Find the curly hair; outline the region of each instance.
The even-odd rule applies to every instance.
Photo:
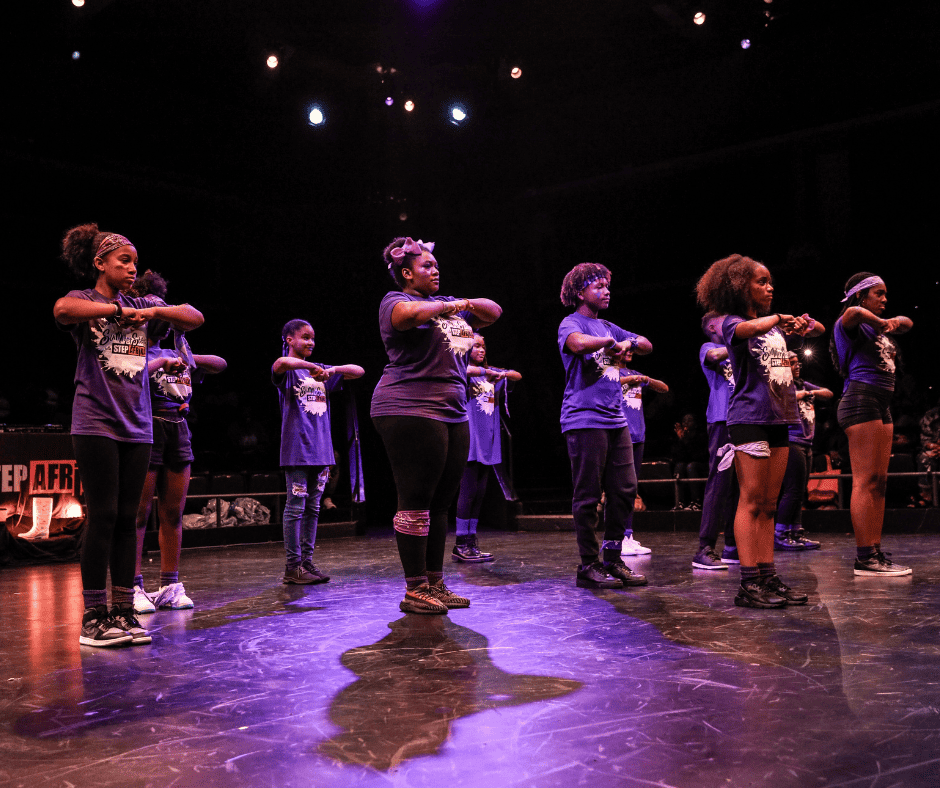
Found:
[[[383,258],[386,264],[389,274],[399,289],[404,289],[406,281],[401,275],[401,269],[409,266],[410,260],[417,255],[406,252],[405,256],[397,260],[391,255],[391,250],[403,246],[409,239],[406,237],[397,237],[383,251]]]
[[[706,311],[721,314],[745,314],[751,304],[748,289],[756,267],[764,264],[745,256],[735,254],[714,262],[701,277],[696,286],[697,303]]]
[[[578,294],[593,281],[599,278],[606,278],[610,282],[612,273],[604,265],[595,263],[582,263],[577,265],[566,274],[561,287],[560,298],[563,305],[570,307],[579,307]]]
[[[836,368],[844,378],[848,375],[848,370],[843,367],[839,359],[836,347],[835,338],[835,328],[830,334],[829,347],[830,355]],[[850,307],[858,306],[869,293],[870,287],[856,293],[847,301],[843,304],[837,319],[841,318]],[[844,288],[844,293],[848,291],[857,284],[866,279],[877,275],[870,272],[859,272],[850,277],[847,281]]]
[[[70,271],[79,279],[96,281],[100,272],[94,265],[95,254],[102,239],[110,233],[100,232],[97,224],[91,223],[76,226],[67,231],[62,241],[62,258],[66,263]]]
[[[168,290],[168,281],[158,272],[148,269],[141,275],[137,277],[127,294],[136,297],[144,297],[150,295],[154,295],[165,301]]]
[[[288,348],[287,339],[295,334],[305,326],[313,327],[308,321],[301,319],[292,319],[284,325],[281,332],[282,340],[282,353],[286,355]]]

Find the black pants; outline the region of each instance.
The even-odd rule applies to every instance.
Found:
[[[598,521],[597,505],[600,501],[602,492],[606,493],[604,542],[620,543],[623,539],[628,516],[632,513],[637,493],[637,480],[634,465],[632,444],[628,427],[616,429],[578,429],[565,432],[572,473],[573,492],[572,511],[576,532],[579,553],[584,564],[596,561],[600,554],[595,531]]]
[[[137,548],[136,517],[150,460],[151,444],[120,442],[106,437],[73,435],[72,442],[81,477],[87,513],[80,559],[83,590],[103,590],[107,588],[107,573],[110,565],[112,587],[133,588]]]
[[[802,524],[802,511],[811,464],[812,451],[811,446],[790,442],[787,465],[777,506],[776,523],[799,528]]]
[[[706,546],[715,547],[720,533],[725,532],[725,546],[734,546],[734,519],[738,501],[739,491],[734,466],[722,472],[717,471],[720,459],[717,455],[718,450],[730,440],[726,421],[708,423],[708,431],[710,466],[704,494],[703,507],[700,529],[700,549]]]
[[[467,463],[460,485],[457,508],[457,518],[466,520],[478,519],[485,496],[491,466],[475,461]]]
[[[427,538],[396,534],[405,577],[418,577],[427,572],[442,572],[448,522],[448,510],[458,490],[469,452],[469,428],[467,422],[453,424],[426,418],[407,416],[380,416],[372,419],[386,448],[396,486],[399,511],[430,511],[430,530]]]

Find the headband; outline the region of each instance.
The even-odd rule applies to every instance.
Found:
[[[873,276],[865,279],[858,283],[844,294],[846,295],[842,300],[843,303],[849,300],[854,295],[861,291],[875,286],[880,284],[884,285],[884,281],[878,276]]]
[[[425,242],[422,240],[414,241],[411,237],[407,237],[403,246],[390,249],[390,255],[394,261],[388,265],[390,271],[393,264],[402,264],[403,258],[407,255],[417,256],[425,252],[432,253],[436,242]]]
[[[127,238],[119,234],[106,234],[99,244],[95,257],[102,258],[109,253],[122,246],[129,245],[133,245]]]
[[[583,281],[580,287],[578,292],[583,290],[599,279],[603,279],[607,278],[603,273],[599,273],[592,276]]]

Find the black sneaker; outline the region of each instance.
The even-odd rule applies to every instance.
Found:
[[[882,577],[903,576],[912,574],[911,568],[895,564],[881,551],[876,551],[873,555],[864,560],[856,558],[854,566],[854,574],[857,576],[878,576]]]
[[[776,595],[785,599],[788,605],[802,605],[807,603],[808,599],[807,595],[794,590],[782,582],[778,575],[774,574],[764,580],[763,587]]]
[[[452,551],[452,560],[457,562],[474,563],[484,562],[488,560],[492,560],[492,554],[487,560],[475,545],[469,541],[469,537],[459,537]]]
[[[694,568],[709,570],[727,570],[728,566],[719,556],[713,547],[707,546],[700,549],[693,559],[692,564]]]
[[[133,637],[130,633],[113,622],[106,605],[99,605],[85,609],[83,616],[79,644],[96,647],[107,647],[128,644],[132,641]]]
[[[643,586],[648,584],[648,580],[645,576],[634,571],[630,568],[621,560],[617,560],[610,562],[602,562],[603,569],[608,575],[621,581],[624,586]]]
[[[809,550],[814,549],[818,549],[822,546],[820,542],[811,539],[806,536],[806,532],[802,527],[792,532],[792,535],[794,539],[803,545],[804,549]]]
[[[448,607],[430,592],[429,584],[424,583],[412,589],[406,589],[405,597],[400,603],[400,610],[405,613],[428,614],[444,614],[448,613]]]
[[[620,588],[624,586],[621,580],[608,574],[601,562],[596,561],[591,564],[579,566],[576,577],[576,586],[582,588]]]
[[[740,560],[737,547],[735,546],[727,546],[723,548],[721,556],[722,561],[727,564],[739,564]]]
[[[315,578],[311,583],[324,583],[329,581],[330,577],[322,573],[310,559],[303,561],[301,566],[308,574]]]
[[[480,550],[479,547],[476,534],[472,534],[467,537],[469,545],[480,555],[480,561],[487,562],[494,560],[493,554],[491,553]]]
[[[807,548],[794,538],[794,533],[791,529],[786,531],[775,531],[774,540],[774,549],[785,551],[800,551]]]
[[[130,634],[131,638],[130,645],[143,645],[151,643],[152,639],[149,633],[142,627],[137,618],[134,610],[133,603],[123,605],[113,605],[110,611],[110,614],[113,625],[118,627]]]
[[[470,608],[470,599],[459,596],[446,586],[442,580],[438,583],[434,584],[429,584],[427,594],[445,605],[449,609],[466,608]]]
[[[760,578],[754,578],[741,583],[737,594],[734,600],[735,605],[741,607],[747,607],[763,609],[782,608],[786,606],[787,600],[765,587]]]

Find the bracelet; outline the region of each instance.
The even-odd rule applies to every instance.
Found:
[[[782,321],[782,318],[780,314],[781,313],[774,313],[777,319],[777,324],[775,325],[779,325]]]
[[[119,303],[115,302],[112,304],[115,308],[115,312],[107,319],[111,322],[117,322],[122,318],[123,314],[123,308]]]

